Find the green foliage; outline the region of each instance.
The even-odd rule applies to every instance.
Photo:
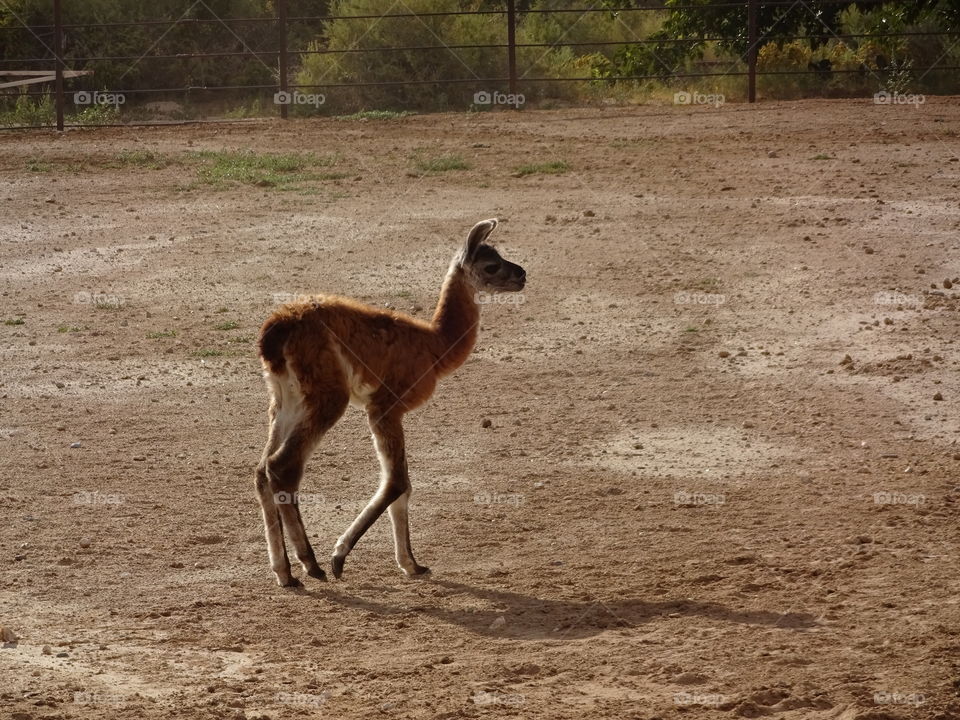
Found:
[[[192,5],[181,0],[73,0],[62,5],[65,24],[114,23],[106,27],[87,27],[66,32],[64,54],[68,68],[94,71],[94,75],[67,80],[67,119],[70,124],[106,124],[124,120],[187,119],[208,113],[243,119],[278,114],[270,99],[277,77],[273,23],[219,22],[219,18],[274,18],[276,0],[207,0]],[[392,7],[380,0],[297,0],[288,4],[291,17],[332,14],[332,20],[289,22],[287,47],[317,52],[291,55],[290,78],[303,93],[325,95],[323,105],[294,104],[291,115],[330,114],[352,120],[390,120],[416,110],[460,109],[491,110],[498,106],[474,101],[476,92],[507,92],[506,22],[502,14],[456,16],[441,14],[466,10],[503,10],[505,0],[406,0]],[[554,107],[567,102],[662,100],[678,89],[723,93],[728,100],[742,95],[743,78],[671,79],[672,74],[742,72],[748,43],[746,6],[723,0],[664,0],[667,10],[617,11],[622,6],[660,4],[649,0],[518,0],[517,56],[521,87],[527,106]],[[801,3],[760,4],[759,29],[765,39],[759,53],[761,69],[780,74],[760,78],[761,95],[787,98],[814,95],[861,95],[883,89],[900,92],[957,92],[958,76],[953,71],[921,71],[932,65],[959,65],[960,52],[955,33],[960,25],[960,0],[852,0],[846,4],[811,0]],[[21,24],[49,26],[53,0],[5,0],[0,3],[0,60],[12,67],[51,67],[50,32],[25,32]],[[55,120],[50,95],[12,95],[0,100],[0,126],[50,126]],[[71,97],[76,90],[125,93],[124,105],[74,105]],[[196,88],[250,85],[262,88],[213,94]],[[570,10],[588,7],[602,8],[601,12],[525,12]],[[170,25],[133,25],[143,20],[171,20]],[[189,53],[213,53],[215,57],[187,58]],[[167,87],[170,94],[136,91]],[[805,75],[813,63],[826,70]],[[622,81],[617,78],[640,76],[652,80]],[[592,78],[593,82],[569,82],[574,78]],[[115,60],[78,59],[91,57],[122,58]],[[835,34],[873,37],[835,38]],[[411,16],[382,18],[383,13]],[[268,184],[280,178],[259,178]]]
[[[0,104],[0,127],[19,127],[23,126],[36,127],[51,126],[55,124],[56,118],[55,104],[51,95],[47,94],[36,99],[31,95],[22,94],[5,110]],[[119,114],[113,105],[93,105],[77,111],[65,112],[65,120],[66,124],[94,125],[111,124],[118,120]]]
[[[563,160],[540,163],[536,163],[523,165],[515,169],[514,173],[521,177],[529,175],[542,174],[561,174],[569,170],[569,165]]]
[[[322,157],[309,153],[290,153],[286,154],[268,153],[259,154],[247,151],[201,151],[190,155],[200,162],[198,177],[202,183],[216,187],[227,187],[238,184],[255,185],[265,187],[283,187],[318,178],[313,168],[328,167],[337,163],[338,157],[334,155]]]
[[[427,156],[421,151],[414,155],[412,159],[415,170],[421,175],[428,174],[436,174],[453,170],[467,170],[471,167],[461,156],[449,154],[434,156]]]
[[[314,86],[327,96],[321,111],[337,114],[372,106],[389,110],[470,108],[475,92],[504,90],[507,73],[507,55],[503,47],[485,48],[459,46],[504,45],[507,39],[503,15],[437,15],[418,18],[385,18],[376,22],[335,18],[325,23],[322,37],[310,49],[330,52],[306,55],[295,80],[307,92],[314,92]],[[577,65],[577,55],[569,48],[536,47],[518,49],[518,66],[525,77],[573,77],[589,71]],[[583,34],[595,27],[592,14],[577,22],[577,15],[550,16],[561,19],[550,21],[543,15],[522,15],[517,34],[518,42],[548,44],[559,40],[569,31],[579,31],[580,22],[584,24]],[[407,0],[393,12],[436,13],[494,7],[502,8],[502,4],[472,0]],[[333,0],[330,13],[336,16],[377,15],[384,13],[382,0]],[[538,96],[555,96],[574,92],[569,83],[557,83],[555,87],[537,85]],[[372,54],[342,51],[437,46],[436,50],[401,50]],[[361,88],[326,87],[332,85],[359,82],[377,84]],[[559,0],[541,0],[539,4],[555,6],[565,5]],[[603,27],[611,31],[618,24],[610,18]],[[450,79],[463,79],[463,83],[439,83]]]
[[[416,113],[409,111],[373,110],[363,110],[351,114],[336,116],[337,120],[359,120],[363,121],[370,120],[390,120],[399,119],[416,114]]]
[[[118,153],[112,161],[106,164],[108,167],[119,168],[134,167],[138,168],[161,169],[168,166],[173,163],[173,160],[166,156],[149,150],[126,150]]]
[[[248,57],[228,56],[181,60],[157,59],[153,56],[195,52],[241,52],[247,47],[259,47],[262,25],[180,22],[169,26],[135,25],[92,27],[65,33],[64,54],[67,66],[76,70],[94,70],[92,78],[73,81],[69,88],[107,88],[117,91],[145,88],[269,83],[273,72],[271,67]],[[263,0],[208,0],[192,4],[177,0],[76,0],[63,3],[62,14],[64,24],[125,23],[151,19],[190,20],[228,18],[270,17],[274,15],[272,4]],[[0,27],[22,27],[21,22],[28,25],[48,25],[52,17],[52,0],[5,0],[0,6]],[[52,58],[48,32],[38,37],[25,31],[4,31],[0,59]],[[125,57],[131,59],[75,61],[81,57]]]

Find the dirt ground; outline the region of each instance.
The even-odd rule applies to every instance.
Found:
[[[930,97],[920,107],[845,101],[432,115],[389,121],[293,120],[197,126],[0,134],[0,624],[19,639],[0,648],[0,715],[5,718],[644,718],[772,717],[853,720],[960,718],[958,296],[960,258],[960,102]],[[335,292],[428,317],[450,258],[473,223],[492,215],[505,221],[492,238],[504,255],[528,269],[522,302],[489,303],[475,354],[407,424],[413,546],[430,579],[406,580],[395,565],[388,520],[382,517],[351,554],[343,580],[281,590],[268,567],[252,474],[265,438],[266,393],[255,351],[255,333],[273,306],[289,294]],[[323,558],[376,487],[377,466],[363,414],[352,408],[315,453],[301,491],[306,526]],[[195,150],[335,153],[326,175],[291,184],[217,187],[199,182]],[[411,157],[459,154],[471,168],[419,175]],[[566,173],[520,175],[519,165],[567,162]]]

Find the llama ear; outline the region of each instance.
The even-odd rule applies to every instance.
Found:
[[[491,218],[477,223],[471,230],[466,241],[464,248],[464,257],[468,260],[472,258],[477,249],[497,226],[499,221],[495,218]]]

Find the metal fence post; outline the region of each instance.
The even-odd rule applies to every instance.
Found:
[[[55,65],[55,95],[56,123],[58,131],[64,131],[64,101],[63,68],[63,42],[61,12],[61,0],[54,0],[53,4],[54,22],[54,43]]]
[[[516,5],[515,0],[507,0],[507,21],[508,25],[507,30],[509,82],[509,92],[515,96],[518,91],[517,87],[518,83],[516,59]]]
[[[759,35],[758,28],[759,0],[748,0],[748,103],[756,103],[756,83]]]
[[[286,0],[277,0],[277,14],[279,38],[279,90],[282,100],[287,100],[288,85],[287,72],[288,74],[287,23],[287,5]],[[288,114],[288,105],[285,101],[280,104],[280,117],[287,120]]]

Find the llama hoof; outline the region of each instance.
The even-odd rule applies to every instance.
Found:
[[[307,570],[307,574],[312,577],[321,581],[326,581],[327,579],[326,575],[323,569],[318,566],[311,569]]]
[[[406,575],[411,578],[422,578],[426,576],[430,575],[431,571],[429,567],[415,565],[412,571],[403,570]]]
[[[343,573],[343,569],[345,561],[345,557],[332,556],[332,570],[334,577],[338,580],[340,579]]]
[[[301,581],[297,578],[292,576],[284,582],[278,579],[278,583],[281,587],[293,589],[302,587],[303,585]]]

